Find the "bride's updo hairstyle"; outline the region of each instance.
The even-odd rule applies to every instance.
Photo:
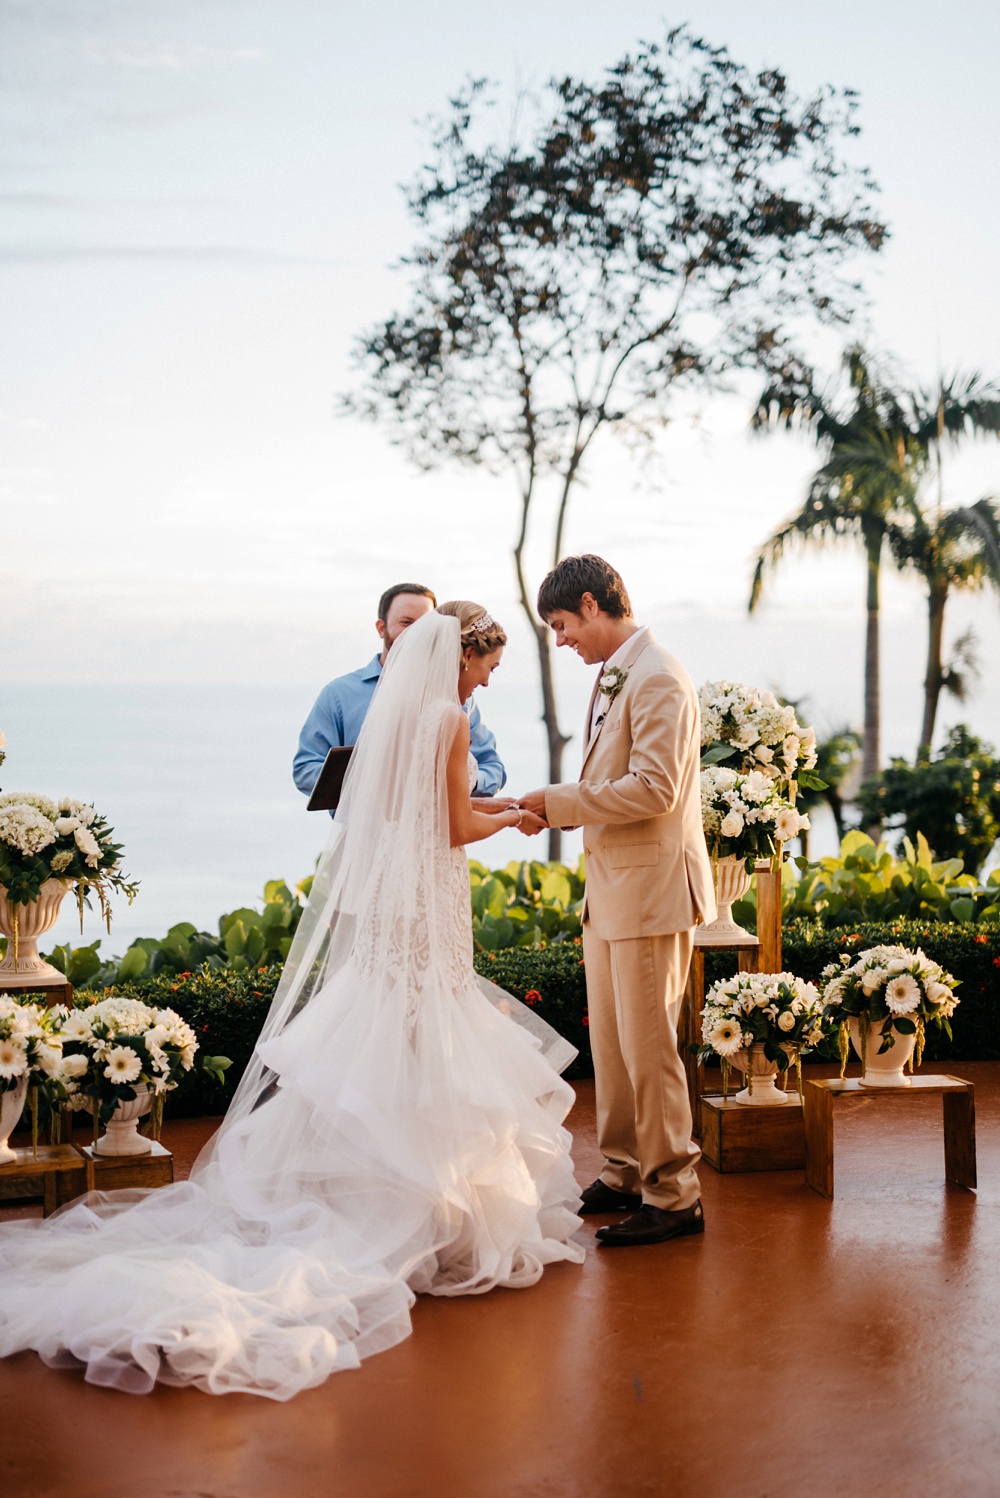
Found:
[[[507,637],[501,625],[479,604],[466,600],[449,600],[439,605],[436,611],[440,614],[457,618],[461,629],[461,645],[463,650],[471,647],[479,656],[485,656],[506,645]]]

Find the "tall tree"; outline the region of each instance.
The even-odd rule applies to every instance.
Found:
[[[748,608],[753,612],[761,601],[766,576],[793,546],[824,546],[847,537],[862,543],[866,567],[866,622],[862,775],[875,775],[880,763],[880,669],[879,630],[882,557],[888,534],[903,513],[915,509],[918,486],[927,466],[927,452],[910,430],[902,400],[872,359],[857,347],[845,354],[848,395],[815,389],[810,381],[781,380],[766,387],[751,421],[758,430],[801,425],[810,430],[826,458],[809,483],[804,505],[767,538],[756,559]]]
[[[977,591],[989,585],[1000,591],[1000,509],[995,501],[985,497],[969,507],[921,509],[905,523],[895,527],[889,541],[899,566],[913,570],[921,577],[927,590],[928,636],[923,713],[917,755],[919,760],[929,759],[941,691],[947,691],[960,702],[966,701],[968,677],[975,665],[971,632],[966,632],[955,643],[947,666],[944,660],[944,628],[946,604],[952,591]]]
[[[550,497],[550,562],[562,556],[570,502],[595,439],[603,430],[648,443],[667,420],[670,396],[680,387],[713,388],[736,368],[762,368],[778,378],[806,377],[795,351],[796,329],[807,321],[845,319],[858,295],[849,264],[859,251],[878,250],[886,231],[873,213],[868,175],[846,164],[841,145],[856,132],[854,95],[826,88],[810,99],[797,98],[777,70],[755,74],[684,28],[669,32],[662,44],[642,43],[594,83],[569,77],[551,81],[536,101],[522,99],[511,122],[500,122],[496,94],[482,82],[470,83],[431,132],[431,158],[408,195],[421,238],[405,262],[411,277],[409,308],[363,334],[357,352],[364,378],[345,408],[388,424],[414,461],[428,467],[451,460],[511,475],[519,498],[513,561],[520,601],[536,640],[551,778],[559,781],[566,738],[558,723],[548,633],[534,612],[525,554],[542,490]],[[552,832],[549,855],[559,854],[559,833]]]
[[[962,665],[968,666],[969,639],[958,640],[950,667],[943,665],[943,613],[951,589],[975,589],[995,580],[997,516],[989,500],[948,512],[944,506],[943,449],[974,435],[1000,435],[1000,387],[977,372],[954,374],[929,391],[894,386],[861,349],[854,348],[844,357],[853,394],[846,410],[832,395],[796,378],[774,382],[764,391],[752,421],[759,430],[801,424],[810,428],[828,460],[813,478],[804,508],[770,536],[757,559],[751,593],[751,612],[760,600],[765,573],[794,541],[821,545],[846,534],[855,535],[864,545],[867,568],[867,609],[863,777],[874,775],[880,767],[879,607],[881,558],[887,541],[897,564],[920,572],[927,586],[929,619],[928,659],[920,753],[929,752],[941,689],[962,692]],[[937,477],[937,505],[930,505],[923,496],[929,481]]]

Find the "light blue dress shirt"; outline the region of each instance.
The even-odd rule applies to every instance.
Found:
[[[367,666],[329,682],[321,691],[301,731],[298,748],[293,761],[293,777],[298,790],[310,795],[330,747],[355,744],[381,674],[381,659],[377,654]],[[471,699],[465,705],[470,727],[470,747],[479,767],[476,795],[487,797],[496,795],[506,782],[506,771],[497,751],[495,737],[482,722],[478,709]]]

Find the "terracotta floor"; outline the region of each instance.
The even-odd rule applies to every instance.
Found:
[[[283,1406],[245,1395],[220,1398],[166,1388],[139,1399],[87,1387],[76,1374],[49,1371],[31,1354],[0,1363],[0,1493],[25,1498],[327,1498],[518,1498],[648,1494],[773,1498],[1000,1493],[1000,1064],[955,1067],[977,1085],[980,1192],[975,1195],[944,1186],[939,1098],[908,1106],[855,1103],[837,1125],[837,1199],[829,1203],[804,1188],[801,1172],[721,1176],[701,1167],[708,1226],[705,1236],[635,1251],[593,1251],[593,1226],[584,1227],[585,1266],[556,1266],[531,1290],[453,1301],[419,1301],[409,1341]],[[580,1180],[596,1174],[591,1084],[581,1084],[573,1118]],[[184,1165],[207,1132],[204,1122],[169,1124],[165,1139]]]

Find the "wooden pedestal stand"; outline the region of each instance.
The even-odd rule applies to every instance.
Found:
[[[42,1198],[44,1217],[89,1191],[157,1187],[173,1181],[173,1159],[169,1151],[157,1141],[152,1141],[152,1152],[138,1156],[99,1156],[90,1145],[82,1149],[70,1144],[47,1146],[39,1145],[36,1153],[29,1147],[16,1149],[17,1161],[0,1166],[0,1203],[21,1203]]]
[[[739,970],[749,972],[780,972],[782,967],[781,871],[773,872],[769,861],[756,865],[757,895],[757,936],[747,941],[730,944],[713,944],[712,950],[737,951]],[[695,1137],[703,1138],[702,1097],[705,1091],[705,1072],[689,1049],[690,1044],[699,1044],[701,1039],[701,1011],[705,997],[704,954],[708,947],[699,943],[696,927],[691,967],[679,1017],[678,1042],[686,1071]],[[740,1118],[745,1114],[776,1111],[733,1105],[738,1111],[731,1121],[727,1117],[725,1129],[738,1152],[743,1149],[739,1136]],[[743,1169],[770,1168],[766,1166],[719,1164],[716,1168]],[[801,1133],[801,1108],[792,1104],[781,1107],[795,1113]],[[745,1128],[759,1132],[761,1125],[748,1123]]]
[[[68,1007],[72,1007],[73,997],[73,986],[67,981],[58,983],[36,982],[0,982],[0,995],[9,994],[31,994],[44,1001],[46,1007],[51,1007],[57,1004],[64,1004]]]
[[[804,1086],[805,1114],[805,1183],[822,1196],[832,1198],[834,1194],[834,1106],[842,1100],[862,1097],[868,1100],[904,1102],[929,1094],[942,1096],[946,1180],[953,1184],[973,1191],[977,1185],[974,1092],[972,1084],[952,1075],[916,1075],[911,1077],[909,1086],[896,1088],[864,1088],[859,1078],[807,1081]]]

